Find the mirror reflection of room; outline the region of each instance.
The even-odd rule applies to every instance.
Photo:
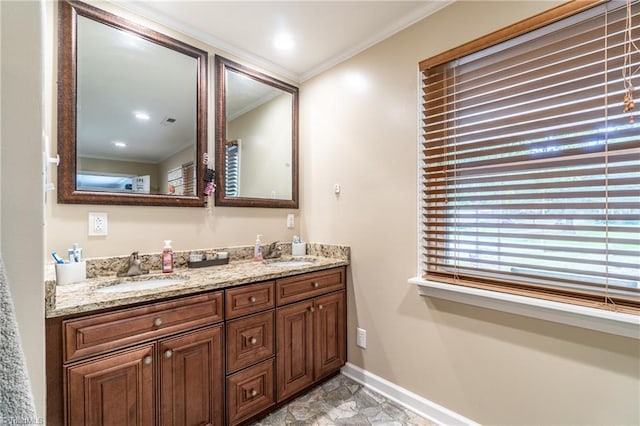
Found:
[[[77,162],[76,190],[87,191],[195,196],[196,122],[197,59],[152,42],[123,30],[112,27],[82,16],[78,16],[77,57]],[[149,63],[155,64],[153,72],[149,72]]]
[[[225,77],[227,90],[226,103],[226,147],[225,151],[226,171],[225,189],[227,197],[271,198],[288,200],[292,199],[292,173],[291,169],[292,149],[292,94],[255,80],[243,74],[227,69]]]

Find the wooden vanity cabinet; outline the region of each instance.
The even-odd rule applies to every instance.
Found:
[[[346,320],[345,267],[330,269],[190,296],[95,314],[47,320],[47,425],[181,426],[245,424],[265,415],[339,370],[346,362]]]
[[[222,291],[176,300],[62,321],[64,348],[83,348],[80,352],[73,350],[65,352],[62,373],[64,385],[64,425],[222,425],[224,420],[223,331]],[[77,361],[78,353],[93,355]],[[195,325],[215,324],[219,324],[189,329]],[[133,330],[141,330],[136,341]],[[54,419],[49,419],[51,424],[58,424]]]
[[[338,371],[346,362],[346,306],[344,268],[330,270],[277,280],[278,301],[286,303],[276,309],[277,351],[277,401],[281,402],[310,386],[325,377]],[[302,300],[286,305],[287,300]]]

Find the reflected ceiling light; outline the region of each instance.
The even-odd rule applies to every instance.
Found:
[[[124,142],[120,141],[113,141],[114,146],[118,148],[124,148],[128,145]]]
[[[276,49],[285,51],[287,50],[291,50],[295,47],[295,43],[293,39],[290,35],[285,33],[281,33],[276,36],[273,41],[273,44]]]
[[[134,112],[135,117],[140,120],[149,120],[150,118],[151,117],[147,114],[143,112]]]
[[[354,91],[359,92],[363,92],[367,91],[370,85],[369,78],[364,74],[360,72],[355,71],[351,71],[344,75],[347,86]]]

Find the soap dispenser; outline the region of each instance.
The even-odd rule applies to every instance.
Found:
[[[254,249],[254,256],[253,261],[258,262],[262,261],[263,260],[263,256],[262,251],[263,250],[262,245],[260,238],[263,235],[259,234],[258,234],[256,238]]]
[[[171,245],[171,240],[164,240],[164,246],[162,254],[162,273],[169,273],[173,271],[173,251]]]

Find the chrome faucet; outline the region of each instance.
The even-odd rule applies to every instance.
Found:
[[[135,276],[149,273],[149,270],[143,267],[137,250],[130,255],[126,264],[117,274],[118,277]]]
[[[264,259],[272,259],[281,257],[282,253],[280,248],[278,245],[278,241],[274,241],[276,242],[271,243],[268,247],[266,254],[263,255]]]

